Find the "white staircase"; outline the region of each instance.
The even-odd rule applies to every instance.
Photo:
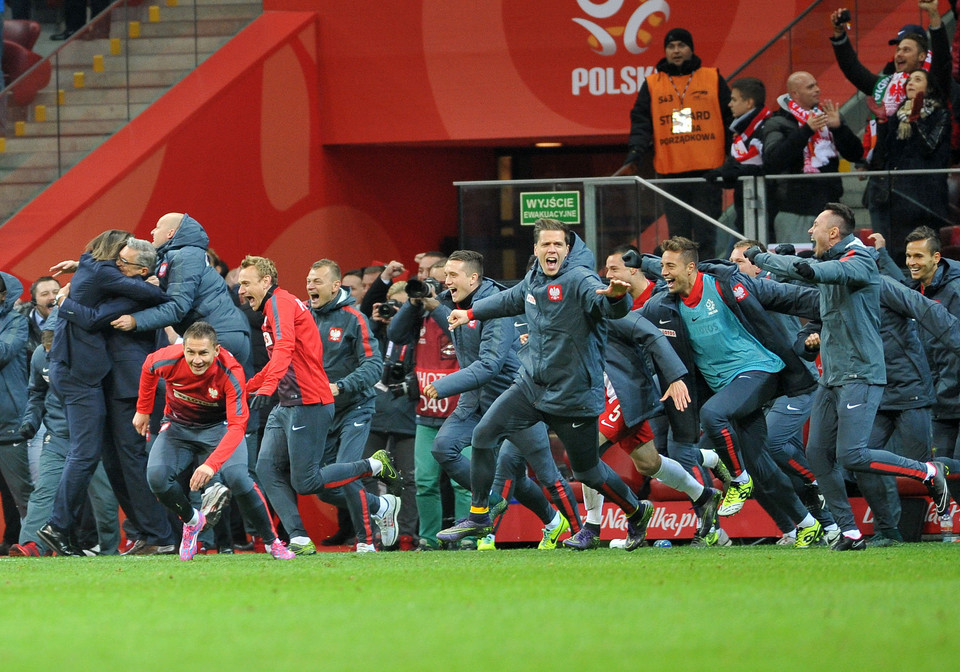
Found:
[[[3,138],[0,145],[0,222],[4,222],[23,205],[161,96],[263,12],[261,2],[248,0],[148,0],[134,7],[118,6],[90,27],[96,38],[87,40],[81,31],[49,57],[52,65],[51,81],[28,106],[15,106],[10,97],[3,98]]]

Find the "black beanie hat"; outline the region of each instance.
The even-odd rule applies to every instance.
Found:
[[[693,52],[694,46],[692,35],[688,30],[681,28],[674,28],[668,32],[664,40],[664,49],[671,42],[676,41],[680,41],[688,45]]]

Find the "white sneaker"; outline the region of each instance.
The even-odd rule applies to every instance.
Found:
[[[775,545],[790,546],[794,546],[796,539],[796,535],[784,534],[776,543]]]
[[[627,540],[624,538],[620,538],[616,539],[612,539],[609,544],[609,548],[614,549],[625,549]]]
[[[394,495],[390,494],[381,496],[387,501],[387,510],[380,516],[371,516],[375,521],[380,529],[381,537],[381,542],[384,548],[392,546],[397,542],[399,532],[397,522],[397,518],[401,505],[400,499]]]
[[[361,553],[376,552],[376,548],[373,544],[359,543],[356,546],[356,552]]]

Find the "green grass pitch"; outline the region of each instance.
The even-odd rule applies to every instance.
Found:
[[[530,548],[489,552],[377,553],[327,553],[280,563],[265,555],[199,556],[186,564],[174,556],[134,558],[11,558],[3,560],[1,650],[6,669],[155,670],[559,670],[904,670],[957,669],[957,634],[960,623],[960,544],[925,543],[847,553],[768,546],[701,549],[691,548],[539,552]]]

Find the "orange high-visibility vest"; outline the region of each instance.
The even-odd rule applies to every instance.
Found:
[[[657,173],[663,175],[713,169],[721,166],[725,158],[725,133],[719,99],[718,88],[719,73],[716,68],[701,67],[689,75],[671,76],[659,71],[647,77],[646,81],[650,95],[653,132],[654,167]],[[674,112],[686,108],[690,108],[689,132],[682,124],[677,133]]]

